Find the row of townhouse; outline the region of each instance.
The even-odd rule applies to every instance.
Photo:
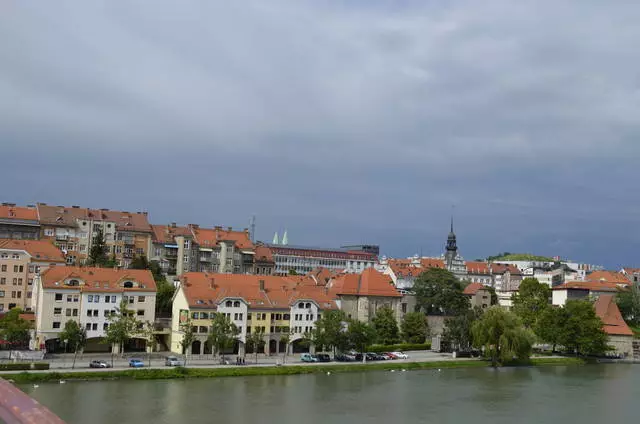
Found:
[[[171,334],[171,350],[178,353],[211,354],[212,348],[207,342],[213,313],[225,313],[239,329],[240,333],[233,351],[241,355],[247,352],[247,335],[257,331],[262,333],[264,343],[263,352],[269,354],[277,354],[286,350],[290,353],[304,351],[310,348],[303,341],[305,334],[313,330],[324,311],[342,309],[348,318],[370,321],[380,307],[391,307],[400,319],[407,311],[407,306],[389,278],[369,267],[359,274],[345,274],[331,275],[325,280],[310,275],[302,276],[266,276],[194,273],[187,273],[182,276],[173,303]],[[192,326],[196,338],[191,345],[183,348],[184,325]],[[285,343],[281,337],[286,334],[290,336],[290,344]]]

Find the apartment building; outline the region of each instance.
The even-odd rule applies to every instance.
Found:
[[[36,348],[54,352],[64,348],[64,341],[60,340],[59,334],[64,328],[66,321],[73,320],[77,322],[87,331],[87,340],[86,352],[110,351],[111,347],[101,342],[110,324],[109,318],[119,307],[122,300],[127,302],[129,314],[133,315],[141,324],[147,321],[153,323],[155,318],[156,286],[151,272],[147,270],[139,270],[60,266],[47,269],[34,279],[34,306],[36,317],[35,344]],[[147,344],[143,336],[132,338],[125,350],[143,350]],[[116,353],[118,347],[112,347]]]
[[[173,303],[171,347],[172,351],[182,353],[183,326],[190,323],[196,335],[196,339],[187,351],[193,354],[212,354],[212,347],[206,342],[214,313],[225,313],[241,331],[233,350],[235,354],[243,355],[250,352],[245,347],[248,334],[258,331],[263,334],[264,353],[270,354],[304,351],[309,348],[302,341],[306,333],[312,331],[316,322],[324,311],[337,309],[337,303],[324,287],[316,286],[310,278],[297,276],[291,277],[204,273],[189,272],[182,275]],[[286,345],[280,338],[285,334],[290,336],[290,344]]]
[[[17,307],[27,311],[32,311],[33,281],[37,274],[51,266],[65,265],[65,258],[61,251],[48,241],[38,240],[26,240],[0,239],[0,313]]]
[[[107,248],[107,255],[114,255],[120,266],[127,267],[135,256],[144,256],[148,258],[151,248],[153,231],[146,212],[138,212],[118,211],[106,209],[91,209],[78,206],[67,207],[63,206],[50,206],[43,203],[38,203],[37,208],[42,229],[42,238],[53,241],[60,249],[66,252],[68,264],[83,264],[90,252],[93,240],[100,229],[104,236]]]
[[[368,250],[352,250],[345,248],[323,248],[299,246],[276,244],[270,244],[266,245],[271,251],[275,265],[274,274],[282,276],[287,275],[293,271],[298,274],[303,275],[308,273],[317,268],[325,268],[341,272],[358,273],[375,265],[378,259],[377,255]]]
[[[218,226],[211,228],[202,228],[194,223],[186,226],[178,226],[175,222],[168,225],[152,225],[153,235],[153,246],[149,260],[158,261],[165,274],[178,276],[187,272],[201,272],[243,274],[254,273],[254,260],[256,247],[250,238],[248,228],[241,231],[234,231],[232,227],[224,229]],[[261,265],[263,271],[266,265]]]
[[[35,206],[21,207],[11,203],[2,203],[0,206],[0,239],[25,239],[36,240],[40,238],[40,225],[38,219],[38,215]]]

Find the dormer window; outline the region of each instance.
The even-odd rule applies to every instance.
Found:
[[[123,283],[123,287],[126,288],[132,288],[134,287],[134,283],[131,281],[126,281]]]
[[[67,283],[68,286],[79,286],[80,284],[79,280],[75,279],[71,279],[73,280],[69,280]]]
[[[300,302],[298,305],[299,310],[300,309],[303,309],[304,307],[304,303]]]
[[[226,300],[225,306],[228,307],[232,307],[233,304],[232,301],[228,300],[227,302]]]
[[[235,301],[233,305],[235,307],[240,307],[240,303],[239,301]]]

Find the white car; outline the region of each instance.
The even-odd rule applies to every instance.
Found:
[[[395,356],[399,359],[407,359],[409,358],[407,354],[403,352],[391,352],[391,354]]]
[[[168,356],[165,361],[165,365],[168,366],[175,366],[182,367],[185,365],[184,361],[175,356]]]

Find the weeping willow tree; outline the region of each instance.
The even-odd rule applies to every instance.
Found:
[[[484,348],[484,353],[486,357],[490,358],[493,366],[514,360],[527,360],[530,356],[534,339],[533,334],[528,330],[524,328],[519,318],[514,314],[498,306],[494,306],[486,310],[482,317],[473,324],[472,329],[473,341],[475,346]]]

